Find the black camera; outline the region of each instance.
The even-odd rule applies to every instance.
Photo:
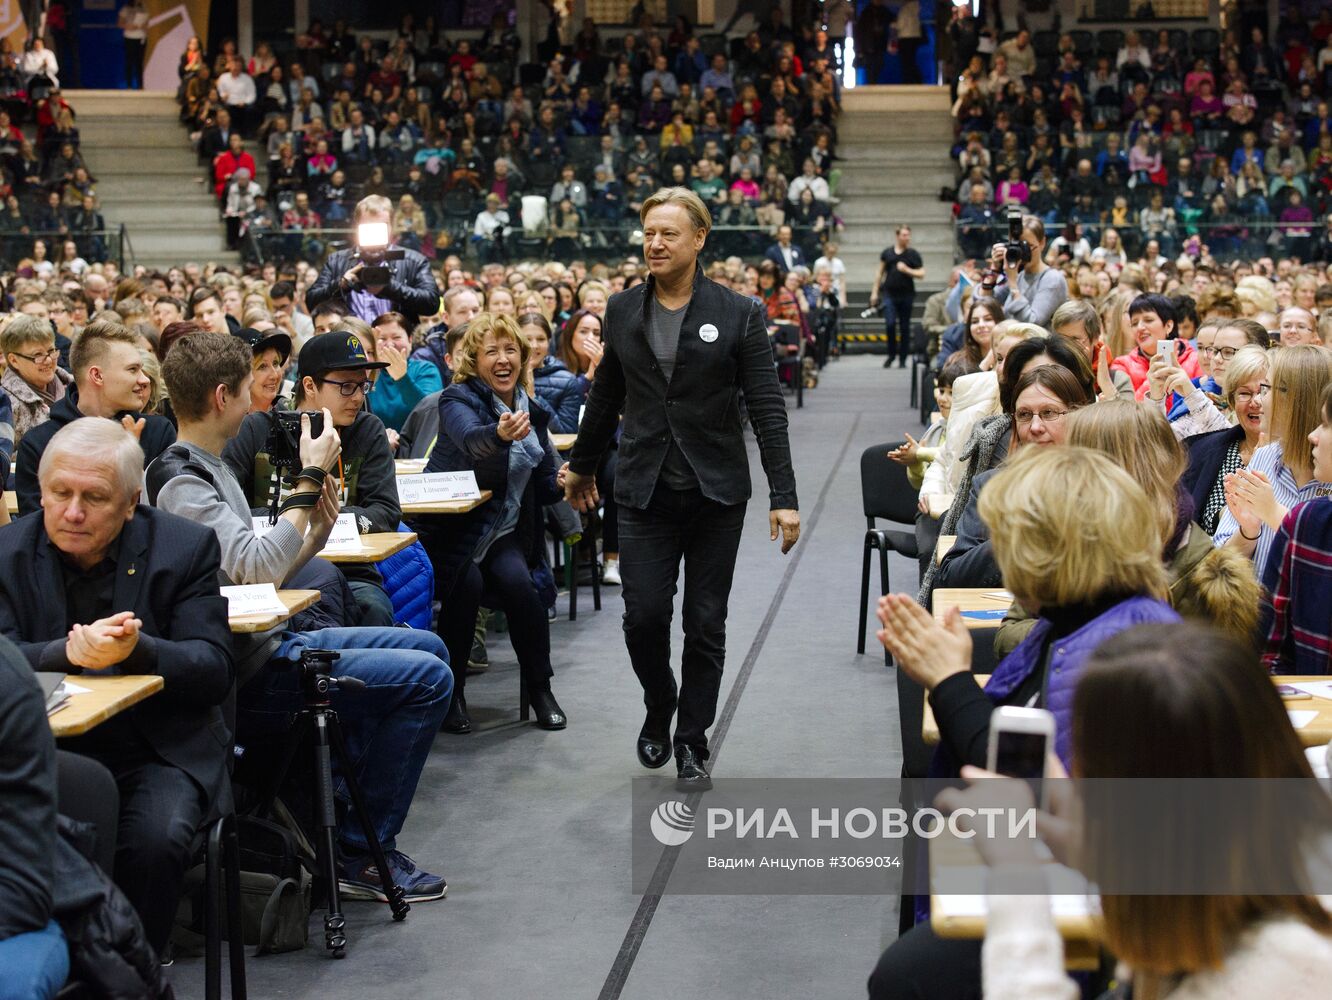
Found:
[[[1032,258],[1032,250],[1030,246],[1022,237],[1023,226],[1021,209],[1017,206],[1010,206],[1007,213],[1008,229],[1008,237],[1004,244],[1004,258],[1006,267],[1021,268],[1030,262]]]
[[[289,473],[299,471],[303,466],[300,454],[300,446],[303,412],[272,410],[270,414],[270,424],[266,448],[271,464],[279,470],[285,470]],[[310,422],[311,438],[317,438],[323,434],[324,417],[322,412],[307,412]]]

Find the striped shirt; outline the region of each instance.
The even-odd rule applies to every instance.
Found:
[[[1332,674],[1332,502],[1323,499],[1300,503],[1290,512],[1274,535],[1270,557],[1264,568],[1263,630],[1266,640],[1262,656],[1263,665],[1272,673],[1291,674]]]
[[[1276,502],[1288,510],[1303,501],[1332,495],[1332,484],[1311,480],[1302,487],[1297,486],[1293,473],[1284,463],[1281,442],[1274,442],[1255,451],[1247,467],[1249,471],[1263,474],[1271,484]],[[1261,524],[1253,558],[1255,566],[1260,570],[1267,566],[1275,532],[1267,524]],[[1238,523],[1228,509],[1222,514],[1213,537],[1215,545],[1221,546],[1238,531]]]

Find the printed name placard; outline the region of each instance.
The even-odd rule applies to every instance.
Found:
[[[473,470],[456,471],[402,476],[396,477],[400,504],[415,504],[444,501],[473,500],[481,498]]]
[[[286,614],[288,609],[278,597],[274,583],[227,586],[220,587],[221,594],[228,600],[229,616],[234,617],[253,615]]]
[[[355,515],[348,513],[341,513],[337,518],[323,551],[359,551],[362,547],[359,536]],[[276,526],[269,523],[268,517],[254,517],[252,521],[255,535],[262,538]]]

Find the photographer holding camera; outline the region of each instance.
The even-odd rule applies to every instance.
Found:
[[[421,317],[440,312],[440,293],[427,259],[417,251],[395,247],[390,244],[393,206],[387,197],[372,194],[357,203],[353,219],[356,229],[355,246],[330,254],[315,283],[306,293],[306,307],[312,311],[326,301],[336,301],[345,306],[347,312],[371,324],[383,312],[399,312],[407,319],[407,329],[413,329]]]
[[[990,269],[985,272],[982,285],[986,295],[991,295],[1003,304],[1006,317],[1048,328],[1054,312],[1068,297],[1067,283],[1062,271],[1047,266],[1043,258],[1046,246],[1046,237],[1043,223],[1034,215],[1023,215],[1014,205],[1008,212],[1009,236],[1006,242],[995,244],[992,248]]]

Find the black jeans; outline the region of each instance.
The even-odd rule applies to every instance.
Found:
[[[443,595],[438,632],[448,648],[450,662],[465,666],[454,673],[454,696],[464,694],[466,665],[474,638],[478,608],[483,606],[504,611],[508,619],[510,637],[530,692],[549,690],[553,672],[550,661],[550,633],[546,609],[533,581],[527,561],[513,532],[493,542],[480,564],[470,563],[460,574],[451,592]]]
[[[192,859],[191,846],[209,808],[205,792],[186,772],[166,762],[146,747],[130,747],[119,753],[106,753],[100,746],[91,755],[113,774],[120,798],[120,811],[116,838],[114,880],[139,914],[148,941],[161,956],[169,939],[186,872]],[[80,741],[69,741],[68,750],[80,753]]]
[[[669,734],[669,716],[679,703],[674,745],[695,747],[704,759],[708,756],[706,731],[714,721],[724,662],[727,607],[747,504],[724,505],[708,499],[699,490],[675,491],[658,484],[646,509],[622,508],[619,513],[620,559],[626,644],[634,670],[644,690],[644,702],[654,722],[665,722],[664,730],[650,734],[664,738]],[[671,630],[674,597],[682,558],[685,570],[683,614],[684,642],[679,690],[671,667]]]
[[[904,296],[884,296],[882,301],[887,341],[887,359],[897,358],[904,361],[911,352],[911,319],[914,302],[914,293]]]

